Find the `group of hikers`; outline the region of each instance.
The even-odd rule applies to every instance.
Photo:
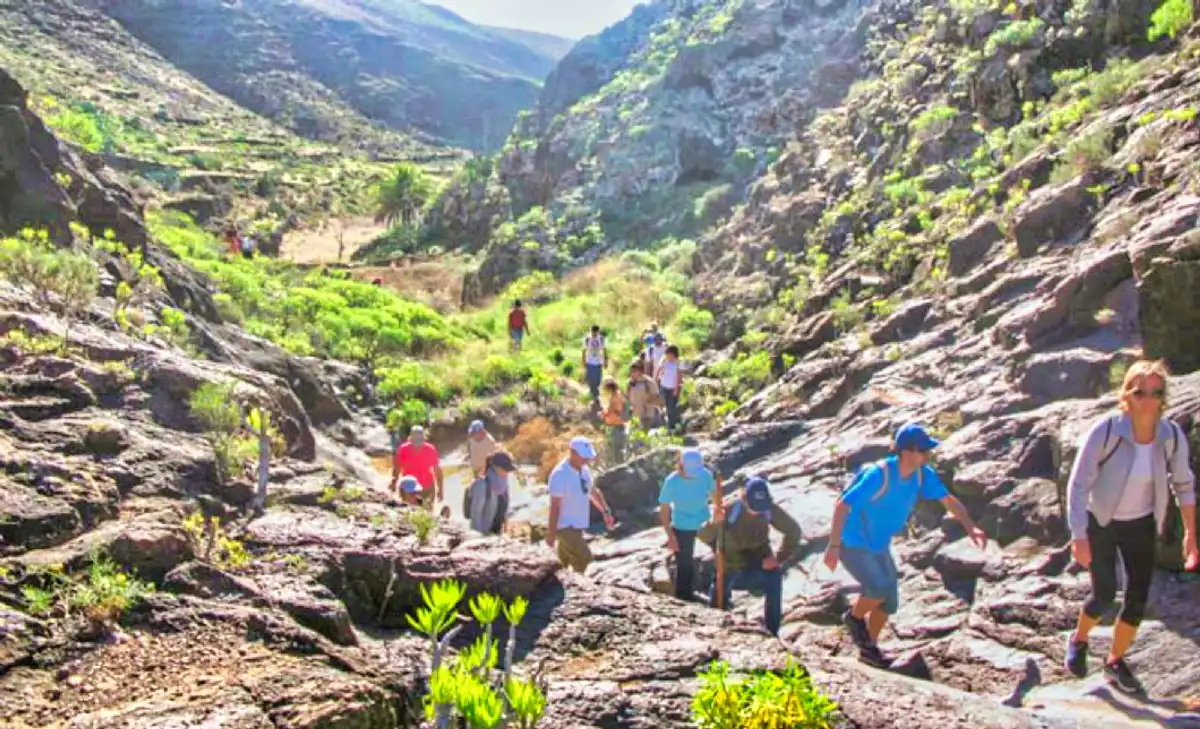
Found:
[[[1127,368],[1116,409],[1091,426],[1079,445],[1067,488],[1067,514],[1073,559],[1090,573],[1091,592],[1066,643],[1064,664],[1069,673],[1082,678],[1088,671],[1089,635],[1118,597],[1118,563],[1125,573],[1122,605],[1102,667],[1107,681],[1123,692],[1138,694],[1145,691],[1125,659],[1145,612],[1172,495],[1179,506],[1185,570],[1200,568],[1200,550],[1197,546],[1195,480],[1189,462],[1188,439],[1179,426],[1166,417],[1168,371],[1162,363],[1142,359]],[[770,633],[778,634],[781,625],[783,570],[800,556],[801,527],[774,499],[767,478],[752,475],[737,492],[724,496],[721,482],[706,465],[700,449],[686,448],[679,453],[675,470],[663,480],[658,498],[660,520],[675,567],[674,590],[677,599],[695,601],[695,542],[704,542],[717,558],[717,577],[707,595],[711,605],[727,610],[734,588],[762,591],[764,598],[763,622]],[[904,530],[919,500],[938,501],[963,526],[969,539],[983,550],[989,539],[929,464],[938,442],[921,424],[909,423],[895,431],[891,455],[859,469],[837,501],[822,562],[832,572],[840,564],[859,585],[858,596],[841,619],[864,664],[888,668],[892,659],[879,648],[879,636],[900,605],[900,575],[891,551],[892,540]],[[593,560],[587,539],[593,506],[611,531],[616,520],[590,469],[599,455],[589,438],[577,437],[549,477],[550,512],[545,539],[563,566],[583,573]],[[464,512],[476,532],[501,533],[508,511],[508,477],[516,471],[512,456],[501,448],[478,420],[469,427],[468,450],[475,479],[464,500]],[[436,448],[424,441],[422,428],[414,428],[408,442],[397,449],[393,490],[399,474],[402,499],[429,507],[444,496]],[[631,387],[623,392],[604,381],[611,398],[634,400],[633,385],[650,377],[640,361],[631,368]],[[603,338],[585,344],[584,356],[605,356]],[[657,383],[662,386],[661,370],[678,357],[656,361]],[[782,546],[773,549],[771,530],[781,533]]]
[[[258,247],[256,236],[253,234],[242,235],[236,226],[231,226],[225,229],[224,239],[229,251],[230,257],[236,257],[239,255],[246,259],[252,259]]]

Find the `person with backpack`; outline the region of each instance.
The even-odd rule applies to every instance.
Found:
[[[832,571],[840,561],[860,585],[860,595],[843,619],[863,661],[878,668],[891,665],[878,647],[877,641],[890,616],[896,613],[899,606],[898,573],[890,548],[893,537],[904,529],[919,499],[940,501],[951,515],[965,527],[970,537],[981,549],[986,548],[987,536],[975,523],[961,502],[947,490],[935,471],[928,465],[930,454],[939,443],[919,424],[907,424],[896,432],[893,448],[895,454],[861,469],[836,503],[824,563]]]
[[[640,362],[636,362],[630,367],[629,376],[629,382],[626,394],[630,408],[630,417],[636,418],[641,428],[648,430],[658,426],[659,416],[657,405],[658,399],[658,390],[655,382],[644,374],[643,367]]]
[[[593,325],[589,336],[584,339],[582,355],[582,362],[586,375],[586,379],[592,398],[593,405],[599,405],[600,390],[603,379],[604,367],[607,361],[607,352],[605,340],[598,325]]]
[[[475,420],[468,427],[468,457],[473,476],[478,477],[482,475],[486,466],[487,458],[500,449],[493,436],[488,432],[482,420]]]
[[[687,449],[680,452],[676,471],[665,478],[659,497],[660,519],[667,536],[667,548],[676,558],[675,594],[679,600],[694,601],[694,547],[698,531],[711,519],[710,506],[720,499],[713,474],[704,465],[702,453],[696,449]]]
[[[520,299],[514,301],[508,317],[508,326],[512,347],[516,351],[520,351],[523,343],[523,339],[529,332],[529,327],[527,314]]]
[[[728,610],[732,591],[736,587],[747,589],[761,589],[764,594],[764,621],[766,629],[773,635],[778,635],[782,617],[782,566],[794,555],[802,536],[799,525],[785,510],[774,505],[767,479],[754,476],[748,480],[742,490],[728,500],[717,499],[712,520],[701,529],[696,537],[716,552],[720,540],[726,568],[722,594],[718,594],[715,581],[710,592],[710,604]],[[777,554],[771,547],[770,528],[783,534],[783,542]]]
[[[609,466],[614,466],[623,462],[627,434],[626,426],[631,413],[631,407],[629,401],[622,393],[615,378],[609,377],[604,380],[603,390],[608,399],[606,408],[603,414],[603,420],[609,435],[608,450]]]
[[[683,382],[682,367],[679,361],[680,352],[678,347],[674,345],[666,346],[664,357],[656,368],[656,379],[666,410],[668,431],[675,432],[681,427],[679,411],[679,402]]]
[[[244,259],[248,260],[253,259],[256,248],[256,238],[254,234],[250,234],[241,239],[241,253]]]
[[[487,457],[483,474],[474,481],[467,491],[467,508],[465,513],[473,530],[486,534],[500,534],[507,519],[509,500],[509,475],[516,470],[512,458],[507,452],[498,451]]]
[[[1127,368],[1119,398],[1119,411],[1102,417],[1082,438],[1067,488],[1067,515],[1072,538],[1071,550],[1075,560],[1089,571],[1092,587],[1090,597],[1081,610],[1075,631],[1067,638],[1065,668],[1080,679],[1087,674],[1088,641],[1090,633],[1114,602],[1118,587],[1117,572],[1118,558],[1125,571],[1124,598],[1103,670],[1107,681],[1120,691],[1135,695],[1144,693],[1144,687],[1123,658],[1135,638],[1145,610],[1156,565],[1157,537],[1164,531],[1172,490],[1183,521],[1185,569],[1193,572],[1200,564],[1200,552],[1197,548],[1195,478],[1189,464],[1188,440],[1178,425],[1165,417],[1168,371],[1162,362],[1141,360]]]
[[[591,562],[592,556],[584,535],[589,530],[591,509],[593,505],[602,513],[607,529],[615,528],[615,520],[601,491],[595,484],[588,465],[597,457],[594,447],[588,438],[577,437],[570,442],[569,453],[551,473],[548,481],[551,502],[546,541],[548,546],[555,549],[561,565],[583,574]]]

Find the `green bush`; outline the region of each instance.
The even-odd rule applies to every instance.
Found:
[[[1194,12],[1192,0],[1165,0],[1151,16],[1151,24],[1147,34],[1148,40],[1153,42],[1164,36],[1174,40],[1179,33],[1187,29],[1194,22]]]
[[[792,663],[782,672],[756,672],[741,682],[730,681],[728,664],[715,661],[701,676],[702,684],[693,701],[693,715],[699,729],[829,729],[833,727],[837,706],[818,691],[807,671]]]
[[[197,388],[188,399],[191,415],[201,423],[205,430],[205,437],[214,453],[218,482],[225,483],[240,473],[246,460],[258,454],[258,444],[255,439],[238,435],[242,422],[242,407],[237,397],[237,382],[206,383]]]
[[[68,575],[59,566],[36,572],[31,575],[35,584],[26,584],[21,591],[26,611],[35,616],[44,617],[80,611],[96,623],[111,624],[146,596],[154,592],[154,586],[127,574],[109,557],[94,555],[84,577]]]
[[[1035,18],[1027,20],[1019,20],[1011,22],[991,34],[986,41],[984,52],[987,57],[994,57],[1001,49],[1020,48],[1032,44],[1044,30],[1045,22],[1039,18]]]
[[[99,279],[95,262],[86,255],[69,250],[57,250],[50,241],[47,232],[27,229],[12,237],[0,237],[0,274],[19,288],[23,288],[41,304],[62,314],[66,322],[62,346],[64,350],[69,344],[71,323],[92,301],[98,293]]]

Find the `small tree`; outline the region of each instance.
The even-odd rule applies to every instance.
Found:
[[[72,323],[97,295],[99,281],[96,266],[93,260],[84,254],[69,250],[57,250],[50,241],[47,232],[26,229],[16,236],[0,239],[0,274],[20,287],[28,289],[41,305],[59,312],[66,319],[62,347],[65,352],[69,344]]]
[[[140,307],[152,299],[155,294],[164,288],[164,282],[158,268],[146,262],[143,253],[139,250],[132,250],[123,243],[115,240],[113,231],[105,231],[105,239],[95,242],[96,247],[110,253],[125,263],[130,271],[130,279],[119,282],[116,289],[116,305],[114,317],[121,328],[126,331],[134,330],[129,318],[129,307]]]
[[[247,450],[244,443],[237,435],[242,419],[241,408],[236,398],[236,382],[207,383],[195,389],[189,400],[191,414],[202,423],[206,430],[205,437],[214,452],[218,481],[222,484],[226,483],[241,470]]]
[[[393,176],[381,184],[378,190],[376,201],[376,221],[391,226],[398,224],[408,226],[418,221],[423,208],[433,192],[432,185],[421,169],[410,163],[402,163],[397,168]]]

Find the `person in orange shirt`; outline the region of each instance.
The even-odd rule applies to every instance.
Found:
[[[615,465],[623,462],[626,439],[626,425],[629,415],[629,405],[628,400],[621,392],[617,382],[614,377],[607,377],[602,388],[608,398],[607,406],[603,414],[603,420],[608,429],[609,435],[609,443],[608,456],[610,465]]]

